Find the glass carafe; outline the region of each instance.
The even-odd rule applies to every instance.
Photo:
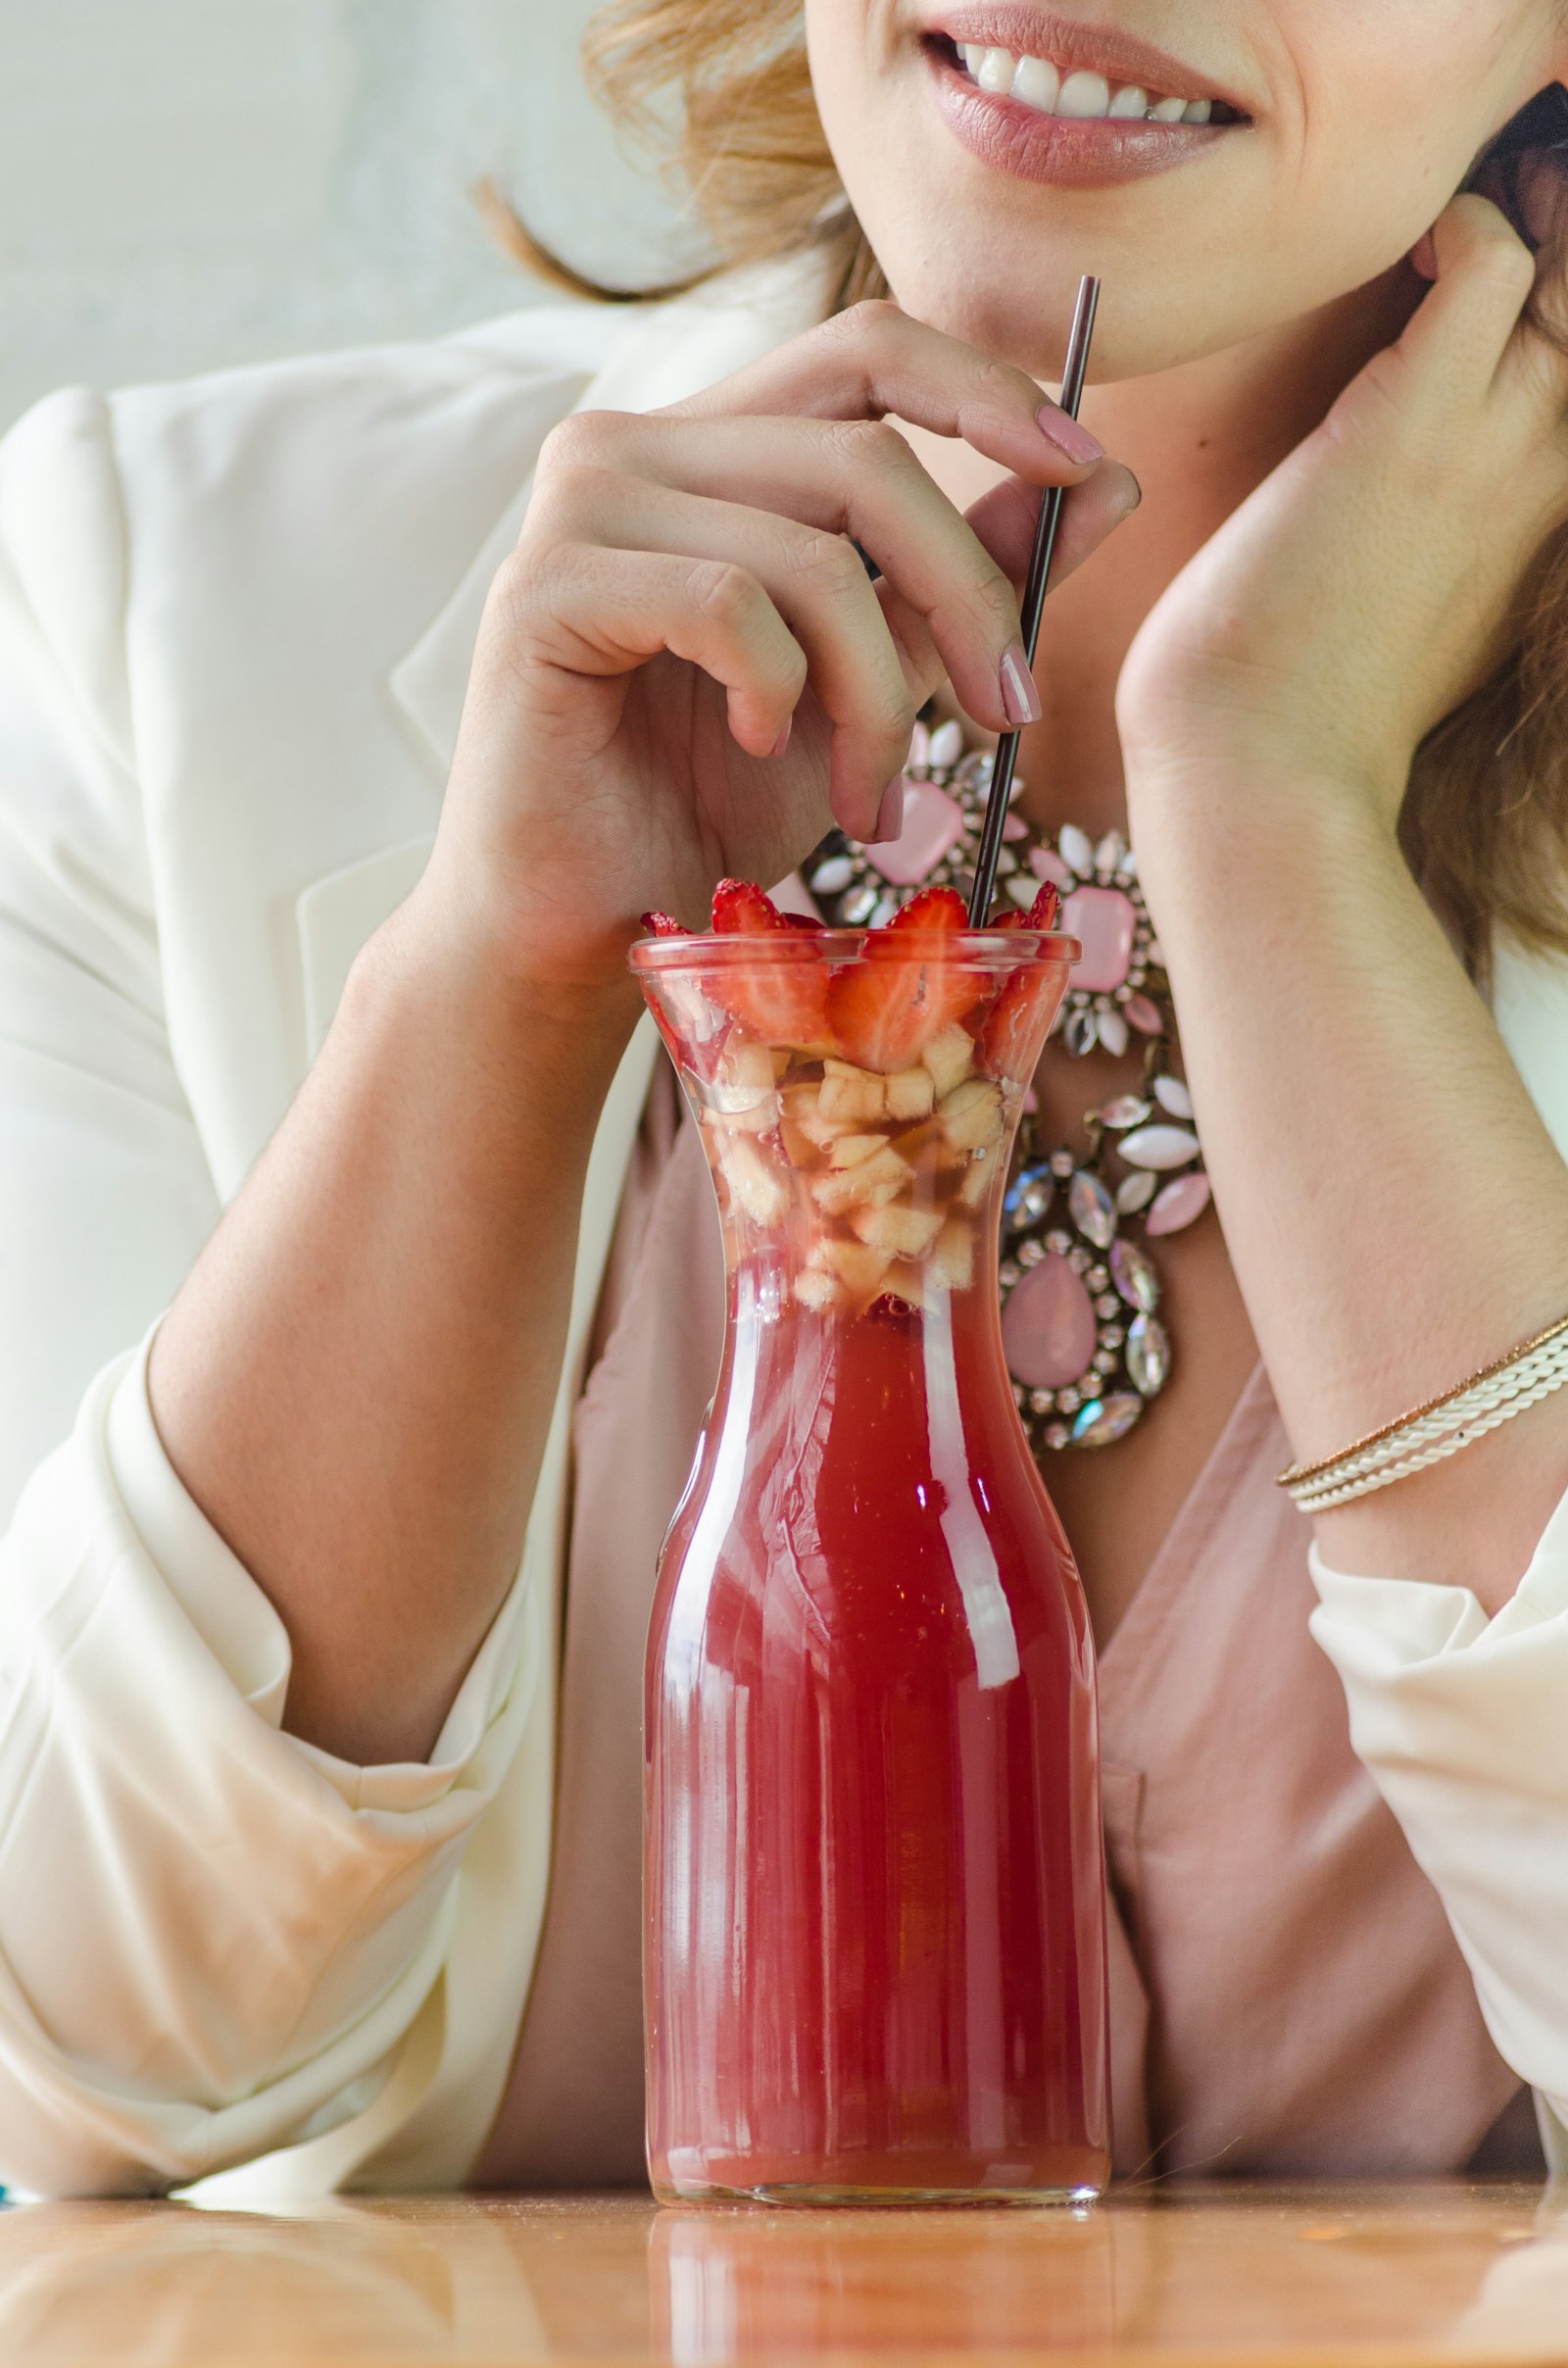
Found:
[[[729,1289],[719,1383],[663,1553],[652,1623],[646,1686],[646,2023],[650,2173],[660,2197],[867,2202],[1083,2200],[1102,2189],[1108,2168],[1104,1903],[1093,1641],[1072,1555],[1026,1444],[1003,1353],[996,1273],[999,1204],[1022,1099],[1078,948],[1040,931],[785,931],[643,941],[632,959],[701,1124],[721,1207]]]

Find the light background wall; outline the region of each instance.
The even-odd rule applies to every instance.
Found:
[[[0,0],[0,428],[41,393],[70,380],[107,386],[344,343],[433,333],[538,299],[538,289],[491,244],[467,194],[480,173],[495,173],[544,234],[580,267],[613,277],[654,276],[696,249],[690,224],[646,174],[626,164],[581,86],[576,45],[594,0]]]

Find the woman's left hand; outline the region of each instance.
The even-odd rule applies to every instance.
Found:
[[[1261,793],[1271,781],[1338,787],[1368,800],[1393,829],[1417,746],[1487,675],[1499,659],[1521,580],[1552,528],[1568,515],[1568,360],[1526,317],[1537,262],[1499,210],[1481,196],[1464,195],[1448,206],[1432,235],[1437,278],[1400,338],[1353,379],[1323,422],[1243,505],[1174,581],[1142,627],[1122,672],[1117,708],[1136,829],[1148,827],[1164,782],[1189,785],[1241,774]]]

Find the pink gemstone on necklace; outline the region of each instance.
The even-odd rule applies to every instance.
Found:
[[[1065,1258],[1052,1252],[1022,1275],[1006,1302],[1001,1321],[1007,1365],[1017,1380],[1031,1388],[1056,1389],[1077,1380],[1090,1367],[1099,1338],[1096,1314],[1086,1287]]]
[[[1211,1196],[1210,1180],[1204,1172],[1197,1171],[1181,1176],[1165,1186],[1157,1195],[1146,1218],[1146,1230],[1152,1236],[1159,1236],[1179,1231],[1195,1221],[1208,1206]]]
[[[1164,1023],[1158,1008],[1146,996],[1134,993],[1123,1006],[1126,1017],[1141,1033],[1152,1036],[1159,1035],[1162,1031]]]
[[[905,808],[903,826],[898,839],[870,847],[870,862],[886,880],[897,886],[912,886],[922,881],[963,835],[965,817],[956,802],[933,783],[904,778]]]
[[[1031,871],[1041,880],[1050,879],[1062,889],[1069,886],[1074,876],[1055,850],[1048,846],[1038,845],[1029,850],[1027,859]]]
[[[1058,926],[1063,933],[1080,939],[1084,954],[1070,975],[1072,988],[1104,993],[1123,983],[1129,969],[1137,926],[1137,913],[1129,898],[1118,890],[1091,886],[1078,888],[1063,901]]]

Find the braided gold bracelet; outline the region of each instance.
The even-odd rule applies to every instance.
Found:
[[[1322,1511],[1396,1483],[1460,1451],[1568,1384],[1568,1317],[1563,1318],[1447,1392],[1359,1439],[1340,1453],[1314,1463],[1291,1465],[1276,1481],[1303,1510]]]

